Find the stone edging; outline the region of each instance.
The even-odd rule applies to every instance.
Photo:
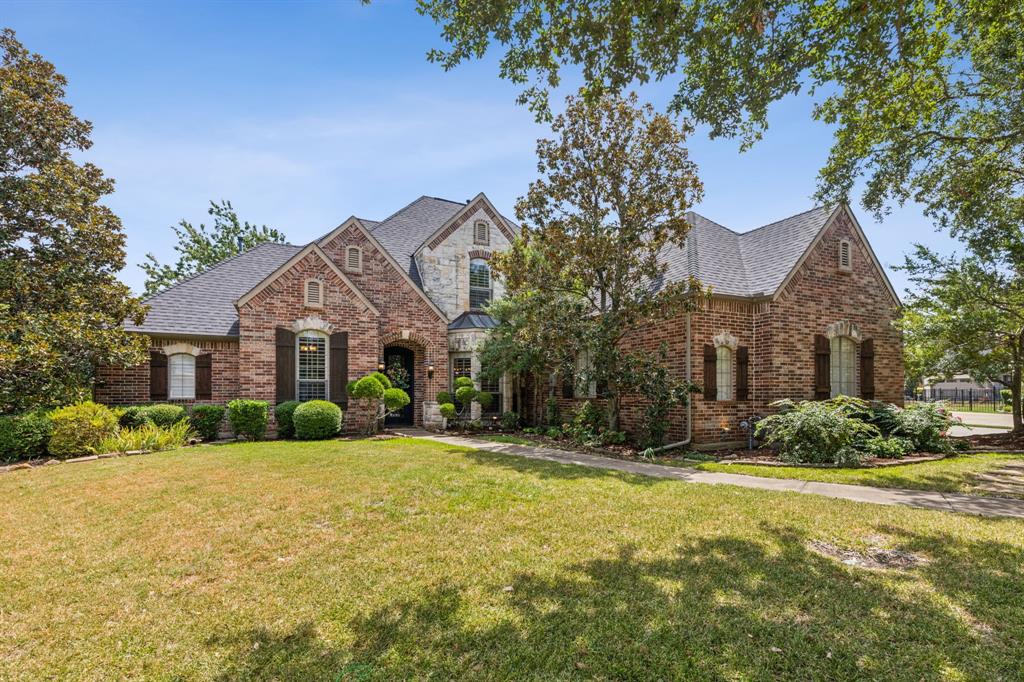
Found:
[[[747,459],[725,459],[719,460],[714,463],[726,465],[739,464],[772,467],[790,467],[820,469],[868,469],[883,468],[908,465],[941,460],[945,459],[947,455],[908,457],[883,461],[861,466],[842,466],[832,463],[789,463],[781,461],[766,461]]]
[[[67,463],[75,463],[129,456],[148,454],[157,451],[149,450],[133,451],[97,454],[65,459],[52,458],[44,460],[32,460],[20,462],[9,465],[0,466],[0,473],[5,473],[17,470],[32,469]]]

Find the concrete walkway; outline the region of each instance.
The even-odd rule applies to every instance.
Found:
[[[891,488],[885,489],[865,486],[762,477],[739,474],[700,471],[695,469],[624,460],[539,446],[516,445],[466,437],[441,435],[418,429],[400,429],[393,432],[406,436],[423,438],[450,445],[571,465],[590,467],[691,483],[722,484],[775,491],[784,491],[817,495],[883,505],[900,505],[918,508],[971,514],[993,517],[1009,517],[1024,518],[1024,500]]]
[[[1011,414],[1007,413],[962,412],[958,411],[951,413],[965,424],[1008,430],[1013,428],[1013,418]]]

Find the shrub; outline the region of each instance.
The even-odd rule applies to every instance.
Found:
[[[48,414],[44,412],[31,412],[18,415],[0,416],[0,461],[7,461],[45,456],[47,444],[52,430],[52,422]]]
[[[464,426],[467,431],[478,431],[482,430],[483,426],[481,420],[473,420],[466,422]]]
[[[383,397],[385,389],[382,383],[373,375],[368,375],[355,382],[351,396],[361,400],[379,400]]]
[[[144,407],[143,409],[145,414],[152,423],[158,426],[167,427],[184,420],[188,416],[185,410],[181,405],[165,404],[158,404]]]
[[[275,416],[277,423],[277,432],[279,438],[293,438],[295,435],[295,430],[293,422],[293,415],[296,409],[301,404],[298,400],[283,401],[275,407]]]
[[[859,463],[861,456],[856,447],[857,443],[879,434],[877,427],[845,415],[843,406],[819,401],[804,401],[795,404],[790,400],[772,403],[783,411],[760,420],[756,428],[755,435],[769,445],[778,447],[780,460],[797,463],[831,463],[846,465]]]
[[[548,427],[544,433],[548,437],[554,439],[559,439],[562,435],[561,430],[557,427]]]
[[[342,411],[338,405],[324,400],[312,400],[298,404],[293,413],[293,422],[296,437],[303,440],[317,440],[330,438],[338,434],[341,428],[342,418]]]
[[[379,371],[373,371],[369,376],[375,379],[382,385],[385,390],[393,387],[390,378],[385,374]]]
[[[467,386],[463,385],[456,388],[455,395],[456,399],[461,405],[466,406],[476,397],[477,393],[476,389],[471,385]]]
[[[607,445],[610,444],[623,444],[626,440],[626,434],[622,431],[606,431],[601,434],[600,440],[601,444]]]
[[[483,410],[487,410],[494,402],[494,395],[489,392],[485,392],[481,391],[476,394],[474,398]]]
[[[866,440],[864,444],[864,452],[874,457],[885,458],[898,459],[913,451],[913,442],[907,438],[875,436]]]
[[[122,410],[119,419],[119,425],[124,428],[136,428],[149,423],[153,423],[147,411],[147,406],[130,406]]]
[[[505,411],[500,417],[499,422],[501,429],[511,431],[515,430],[519,425],[519,415],[513,411]]]
[[[118,426],[118,419],[114,412],[106,406],[89,401],[80,403],[55,410],[51,415],[52,423],[52,432],[48,446],[49,453],[57,457],[70,457],[95,453],[97,448],[104,439],[114,434]]]
[[[455,406],[449,402],[447,403],[442,403],[439,407],[440,413],[443,418],[450,421],[455,420],[457,413]]]
[[[1000,389],[1000,393],[1001,399],[1004,404],[1011,405],[1012,403],[1012,390],[1008,388],[1003,388],[1005,389]]]
[[[466,387],[473,388],[474,386],[472,379],[468,377],[462,376],[464,377],[459,377],[454,380],[453,385],[457,392],[458,388]]]
[[[410,403],[410,398],[407,392],[399,388],[387,388],[384,392],[383,399],[386,415],[402,409]]]
[[[919,402],[897,412],[895,416],[896,425],[892,434],[911,439],[915,451],[924,452],[933,452],[950,454],[955,450],[945,435],[956,420],[942,403]]]
[[[605,428],[605,415],[604,411],[589,401],[584,401],[577,410],[571,423],[564,426],[563,429],[567,435],[579,444],[598,444],[601,440],[601,435]]]
[[[228,403],[228,417],[233,431],[236,435],[251,440],[260,440],[265,437],[268,421],[269,404],[265,401],[236,399]]]
[[[103,439],[97,449],[102,452],[157,451],[181,447],[189,443],[196,435],[188,421],[181,421],[166,427],[161,427],[151,423],[145,423],[141,426],[132,429],[121,427],[112,435]]]
[[[557,399],[552,397],[547,399],[545,403],[544,416],[544,422],[547,426],[560,424],[561,418],[559,405]]]
[[[453,399],[451,394],[446,391],[440,391],[437,395],[437,401],[439,404],[452,403]]]
[[[223,418],[225,411],[225,407],[218,405],[197,405],[192,408],[190,416],[190,422],[193,428],[204,441],[209,441],[216,440],[219,434],[219,426]]]

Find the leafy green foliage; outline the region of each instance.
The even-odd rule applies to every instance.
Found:
[[[192,407],[189,417],[189,421],[193,428],[204,441],[211,441],[216,440],[219,434],[219,427],[225,413],[225,408],[220,405],[196,405]]]
[[[119,419],[119,425],[124,428],[135,428],[148,423],[152,423],[147,410],[148,406],[129,406],[120,410]]]
[[[856,445],[868,438],[880,435],[876,427],[846,415],[842,406],[825,401],[803,401],[796,403],[787,400],[773,403],[782,410],[759,421],[755,430],[756,436],[768,445],[778,447],[780,460],[796,463],[832,463],[845,466],[859,464],[860,458]]]
[[[375,371],[368,375],[374,378],[382,385],[384,389],[388,389],[393,387],[391,380],[387,375],[379,371]]]
[[[90,147],[91,124],[76,117],[64,98],[67,81],[42,57],[28,52],[9,29],[0,30],[0,246],[0,414],[68,404],[88,397],[97,364],[130,366],[145,360],[145,340],[122,329],[125,319],[141,323],[146,309],[116,277],[124,265],[125,238],[120,221],[102,201],[113,189],[113,182],[91,163],[75,161]]]
[[[437,401],[439,404],[450,403],[453,401],[452,395],[447,391],[439,391],[437,394]]]
[[[166,427],[174,424],[187,418],[187,412],[183,406],[171,404],[157,404],[148,406],[143,408],[145,416],[154,424],[161,427]]]
[[[911,452],[914,451],[914,443],[910,439],[892,436],[890,437],[876,436],[865,440],[863,448],[865,453],[873,457],[899,459]]]
[[[295,410],[302,402],[295,400],[281,402],[275,407],[274,412],[277,425],[277,434],[279,438],[287,439],[295,436],[293,417]]]
[[[0,415],[0,461],[8,461],[41,457],[47,453],[47,446],[52,430],[52,420],[46,412],[37,411],[15,415]]]
[[[455,398],[462,406],[467,406],[477,397],[478,393],[476,389],[472,386],[459,386],[455,392]]]
[[[386,414],[390,414],[398,411],[402,409],[410,403],[410,398],[407,392],[400,388],[395,387],[384,390],[383,401]]]
[[[145,423],[135,428],[128,428],[120,427],[111,435],[103,439],[97,447],[98,451],[104,453],[120,453],[138,451],[157,451],[177,448],[188,444],[196,435],[189,421],[179,421],[166,426],[159,426],[153,423]]]
[[[500,417],[499,423],[502,430],[513,431],[517,429],[520,423],[520,416],[515,411],[505,411]]]
[[[265,401],[237,399],[228,403],[228,416],[232,429],[236,436],[240,436],[250,440],[261,440],[265,437],[269,416],[269,404]]]
[[[320,440],[336,436],[341,429],[342,417],[342,410],[336,404],[322,400],[312,400],[298,404],[294,411],[293,419],[295,434],[299,440]]]
[[[657,361],[650,363],[646,370],[646,378],[639,387],[639,392],[645,399],[643,418],[641,425],[641,445],[645,448],[656,448],[662,445],[669,426],[670,410],[674,407],[687,404],[690,394],[699,390],[695,384],[677,380],[671,376],[665,364],[667,359],[667,348],[663,342],[658,351]]]
[[[942,403],[915,403],[899,411],[895,415],[896,426],[892,433],[910,439],[915,451],[944,453],[951,454],[954,449],[946,436],[954,421],[953,416]]]
[[[556,425],[561,423],[560,407],[556,398],[550,398],[545,402],[544,419],[544,424],[551,426]]]
[[[56,457],[71,457],[94,454],[102,441],[115,433],[118,427],[118,417],[109,407],[90,401],[86,401],[55,410],[51,415],[52,425],[52,432],[48,445],[49,452]]]
[[[172,227],[177,237],[178,242],[174,249],[180,254],[175,265],[161,264],[152,253],[146,255],[146,262],[138,266],[146,273],[145,292],[148,297],[179,282],[195,275],[222,261],[266,242],[286,243],[286,236],[277,230],[240,221],[230,202],[223,199],[219,204],[212,201],[207,213],[213,217],[213,223],[209,232],[205,224],[199,224],[197,228],[183,218],[177,226]]]
[[[451,421],[456,419],[458,414],[455,405],[449,402],[440,404],[439,409],[441,416],[447,420]]]
[[[369,401],[382,399],[384,395],[385,387],[374,375],[368,375],[356,381],[351,394],[356,399]]]

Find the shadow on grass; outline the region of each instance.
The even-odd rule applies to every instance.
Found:
[[[505,453],[500,450],[476,450],[467,452],[463,449],[451,449],[447,452],[465,457],[476,464],[497,467],[542,478],[553,478],[570,480],[587,479],[616,479],[630,484],[648,486],[663,483],[664,479],[597,467],[585,464],[571,464],[539,458],[525,456],[521,454],[512,454],[518,446],[510,445]],[[568,457],[574,453],[567,452]]]
[[[1023,606],[1018,596],[1022,575],[1020,552],[996,543],[963,543],[939,536],[901,538],[914,547],[948,553],[962,564],[936,560],[921,574],[933,589],[956,604],[951,608],[926,591],[901,588],[914,581],[908,575],[851,568],[806,550],[806,539],[788,530],[764,527],[765,544],[727,536],[682,543],[672,558],[648,558],[632,546],[621,546],[617,556],[571,566],[554,574],[523,573],[512,580],[510,592],[497,585],[484,605],[468,603],[464,588],[446,582],[410,601],[399,601],[377,609],[350,623],[356,637],[354,660],[380,678],[406,678],[430,674],[443,678],[587,678],[595,676],[616,679],[929,679],[961,675],[966,679],[1015,679],[1021,672],[1019,654]],[[973,579],[963,582],[957,575],[968,566]]]

